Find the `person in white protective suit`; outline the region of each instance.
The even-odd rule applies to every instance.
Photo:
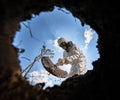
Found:
[[[59,58],[58,61],[57,65],[58,63],[60,65],[67,64],[71,64],[71,67],[70,72],[68,76],[69,77],[71,77],[75,75],[84,75],[87,71],[87,65],[85,57],[82,52],[79,48],[79,47],[75,45],[72,41],[68,41],[64,38],[60,37],[62,38],[57,39],[59,40],[57,41],[59,46],[64,49],[63,58]]]

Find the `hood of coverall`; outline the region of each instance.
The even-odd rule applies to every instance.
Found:
[[[59,45],[64,42],[67,43],[67,40],[65,38],[61,37],[62,38],[59,38],[57,42],[58,42]]]

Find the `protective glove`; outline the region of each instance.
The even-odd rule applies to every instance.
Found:
[[[65,59],[63,59],[59,58],[57,64],[55,65],[59,66],[65,64]]]

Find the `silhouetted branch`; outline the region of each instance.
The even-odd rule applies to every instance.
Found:
[[[57,9],[67,14],[71,14],[68,12],[67,12],[60,8]]]
[[[22,72],[23,74],[26,70],[26,72],[24,76],[25,78],[26,76],[30,70],[36,62],[37,61],[39,61],[42,57],[47,55],[48,57],[53,58],[54,56],[54,51],[50,49],[46,49],[46,45],[44,44],[41,49],[41,51],[39,55],[35,57],[33,62],[25,68]],[[22,58],[24,58],[28,60],[30,60],[28,58],[24,57]]]
[[[20,57],[25,59],[29,61],[30,61],[30,59],[26,57]]]
[[[23,48],[19,48],[19,53],[24,53],[25,51],[25,49]]]
[[[28,23],[28,27],[24,22],[23,24],[24,26],[29,29],[30,32],[30,36],[33,37],[32,32],[30,27],[30,23]]]
[[[30,27],[30,24],[29,21],[27,26],[24,22],[23,24],[25,27],[29,29],[30,35],[31,37],[39,41],[40,41],[40,40],[33,36],[32,31]]]

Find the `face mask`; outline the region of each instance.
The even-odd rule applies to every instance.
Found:
[[[68,53],[73,45],[72,41],[69,41],[67,44],[66,52],[67,51]]]

